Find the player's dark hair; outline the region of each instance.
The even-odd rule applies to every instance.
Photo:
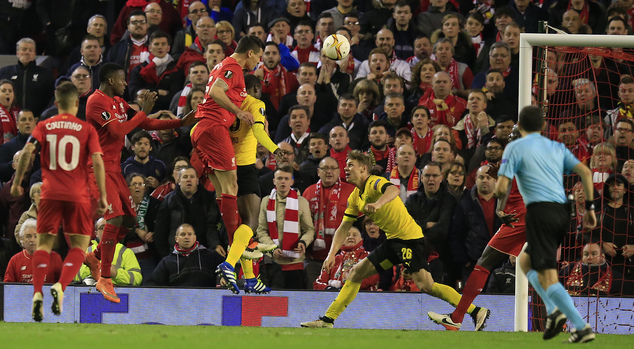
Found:
[[[131,12],[128,17],[127,20],[126,24],[129,25],[130,23],[131,18],[135,16],[143,16],[147,22],[147,17],[144,11],[139,9],[136,9]]]
[[[544,119],[541,108],[532,105],[524,107],[520,112],[519,117],[519,124],[522,129],[527,132],[537,132],[541,131],[544,123]]]
[[[349,93],[343,93],[339,98],[339,102],[343,101],[341,100],[354,101],[356,106],[357,104],[358,106],[358,101],[354,96],[353,94]]]
[[[144,130],[140,130],[133,135],[130,140],[132,144],[135,144],[144,138],[148,139],[148,141],[152,142],[152,138],[151,136],[148,132]]]
[[[242,54],[246,54],[250,51],[257,53],[264,49],[264,45],[260,39],[254,36],[247,35],[241,38],[236,48],[235,53]]]
[[[265,26],[261,23],[260,22],[256,22],[249,25],[248,25],[246,29],[247,29],[247,34],[249,30],[254,27],[260,27],[264,30],[266,30]]]
[[[425,110],[428,120],[430,117],[430,112],[428,108],[426,106],[422,105],[419,105],[413,108],[411,113],[411,117],[413,117],[414,113],[419,110]]]
[[[319,139],[323,140],[327,145],[329,141],[328,136],[325,135],[325,134],[318,132],[312,132],[309,137],[309,141],[315,139]]]
[[[368,133],[370,133],[371,129],[377,127],[383,127],[386,131],[387,132],[389,125],[387,121],[382,119],[380,119],[371,122],[368,127]]]
[[[252,74],[245,73],[244,76],[245,84],[245,88],[248,90],[258,85],[261,89],[261,82],[258,77]]]
[[[309,109],[305,106],[297,105],[293,105],[295,106],[290,107],[288,111],[289,118],[293,111],[298,110],[303,110],[306,114],[307,117],[310,113],[309,114]]]
[[[423,169],[428,166],[432,166],[438,167],[440,172],[442,173],[442,165],[439,163],[435,161],[430,161],[424,166],[421,172],[425,170]]]
[[[78,98],[79,94],[76,86],[70,82],[64,82],[56,87],[54,94],[55,94],[55,100],[59,109],[67,110],[73,106]]]
[[[497,69],[490,69],[490,70],[486,72],[486,76],[490,75],[491,73],[495,73],[500,74],[503,78],[503,72],[501,70]]]
[[[107,82],[108,79],[113,78],[115,74],[116,75],[118,71],[124,71],[124,69],[121,65],[114,63],[109,63],[106,63],[101,67],[99,75],[100,82],[103,83]]]
[[[279,171],[289,173],[293,176],[294,170],[291,164],[285,163],[284,164],[280,164],[276,166],[275,171],[275,173]]]
[[[171,36],[168,34],[160,30],[155,30],[150,36],[148,42],[151,46],[152,41],[159,38],[166,38],[169,46],[170,44],[171,46]]]
[[[362,152],[358,150],[353,150],[349,152],[348,153],[347,159],[357,161],[360,165],[365,166],[366,166],[368,172],[370,172],[373,166],[373,161],[371,156]]]

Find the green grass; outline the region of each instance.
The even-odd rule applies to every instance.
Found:
[[[439,349],[443,348],[496,349],[510,348],[514,349],[564,347],[563,341],[569,336],[564,333],[549,341],[543,341],[540,333],[468,332],[371,330],[331,329],[273,328],[193,326],[133,325],[9,323],[0,322],[0,347],[8,349],[18,348],[59,349],[75,348],[106,349],[134,348],[138,349],[215,348],[255,349],[274,348],[279,349],[294,348],[298,349],[361,348],[365,349],[382,348],[420,348]],[[590,344],[594,348],[624,348],[631,347],[633,337],[621,335],[597,335],[596,340]]]

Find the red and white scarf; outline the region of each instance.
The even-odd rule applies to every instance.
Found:
[[[406,195],[409,196],[417,192],[419,185],[419,176],[418,169],[414,168],[411,173],[408,181]],[[400,183],[401,185],[400,174],[397,165],[392,170],[390,176],[390,182],[396,186],[400,191]]]
[[[9,141],[16,136],[18,131],[16,122],[18,114],[20,109],[16,107],[12,107],[9,111],[4,106],[0,105],[0,130],[2,138],[1,144],[5,143]]]
[[[472,149],[479,144],[481,137],[481,128],[476,128],[470,113],[465,116],[464,121],[464,130],[468,141],[466,149]]]
[[[283,227],[284,227],[283,235],[284,235],[281,247],[283,256],[295,259],[299,258],[301,255],[293,250],[298,246],[299,236],[299,219],[298,194],[296,190],[291,189],[286,199],[286,203]],[[277,226],[276,203],[276,189],[272,189],[267,206],[267,223],[270,236],[275,244],[280,246],[279,236]]]
[[[384,151],[377,150],[374,146],[371,146],[369,154],[372,158],[374,164],[386,158],[387,158],[387,167],[384,172],[391,172],[394,167],[395,167],[396,163],[395,159],[396,155],[396,148],[388,148]]]
[[[324,197],[325,191],[321,179],[316,184],[316,197],[319,199],[310,201],[310,209],[313,213],[313,221],[315,222],[316,238],[313,244],[313,251],[323,250],[326,246],[325,237],[327,235],[333,236],[338,225],[337,218],[337,210],[342,188],[341,180],[337,180],[330,191],[330,194],[328,198]],[[329,215],[326,220],[325,215]]]
[[[177,244],[174,245],[174,250],[176,253],[185,257],[189,256],[189,255],[197,249],[199,248],[200,244],[197,240],[192,247],[188,249],[184,249],[182,248]]]
[[[177,71],[178,69],[175,65],[171,69],[167,69],[169,64],[174,60],[170,55],[166,55],[163,59],[155,57],[152,53],[148,59],[149,64],[141,68],[140,74],[144,81],[152,85],[158,85],[165,75],[167,75]]]
[[[177,116],[182,117],[184,112],[187,101],[187,97],[193,87],[191,82],[190,82],[185,85],[179,97],[177,109]]]
[[[453,57],[446,71],[450,76],[452,83],[452,88],[457,89],[463,89],[461,86],[461,82],[459,70],[458,63]]]

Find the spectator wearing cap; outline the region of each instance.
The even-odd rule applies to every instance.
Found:
[[[283,44],[290,50],[293,46],[293,37],[289,34],[291,34],[291,27],[290,20],[284,17],[279,17],[274,19],[268,24],[270,32],[267,37],[266,41],[273,41],[279,44]]]
[[[94,92],[92,85],[92,77],[88,68],[82,65],[75,68],[68,77],[64,76],[60,77],[56,80],[56,87],[65,82],[72,82],[77,88],[79,95],[79,108],[76,117],[82,120],[86,120],[86,106],[88,97]],[[56,105],[54,105],[44,111],[40,117],[39,122],[58,114],[58,109]]]

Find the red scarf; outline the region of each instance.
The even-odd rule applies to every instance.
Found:
[[[197,36],[192,45],[194,45],[197,49],[197,50],[200,54],[204,55],[205,51],[201,43],[200,44],[199,36],[198,38]]]
[[[419,184],[419,175],[418,171],[415,167],[410,174],[407,186],[407,190],[406,195],[409,196],[413,194],[418,190]],[[391,172],[390,178],[390,182],[396,186],[400,191],[400,183],[401,185],[400,174],[397,166],[395,166]]]
[[[588,1],[585,1],[581,11],[579,14],[581,23],[585,24],[586,25],[588,24],[589,14],[589,6],[587,2]],[[570,10],[572,7],[572,3],[570,0],[567,9],[568,10]]]
[[[177,253],[177,254],[187,257],[200,246],[199,242],[197,240],[192,247],[188,249],[183,249],[177,244],[174,245],[174,248]]]
[[[346,148],[342,151],[337,153],[334,149],[330,149],[330,156],[335,159],[338,163],[340,171],[339,178],[343,181],[345,181],[345,169],[347,157],[349,152],[352,150],[349,145],[346,145]]]
[[[470,113],[464,117],[464,130],[468,141],[466,149],[471,149],[478,145],[481,138],[481,128],[476,128]]]
[[[270,153],[266,158],[265,165],[268,168],[273,171],[275,170],[277,166],[275,157],[274,155]]]
[[[262,92],[270,95],[270,100],[274,105],[276,109],[278,109],[281,98],[287,94],[287,83],[286,70],[279,63],[273,71],[269,69],[263,65],[264,76],[263,81],[263,85]]]
[[[285,217],[283,225],[284,229],[283,234],[284,234],[282,244],[281,246],[284,258],[285,257],[297,259],[301,255],[293,250],[298,246],[299,236],[299,219],[298,194],[296,190],[291,189],[286,199]],[[272,189],[267,205],[267,223],[270,236],[275,244],[280,246],[279,237],[277,226],[276,203],[276,189]]]
[[[159,77],[156,68],[156,63],[152,60],[156,57],[152,54],[150,54],[149,59],[149,64],[141,68],[140,73],[141,77],[148,83],[152,85],[157,86],[165,76],[172,73],[177,71],[178,69],[175,64],[171,69],[166,69]]]
[[[352,76],[354,76],[355,64],[355,59],[350,54],[348,59],[347,64],[345,68],[341,67],[343,72],[350,74]]]
[[[419,136],[414,127],[410,131],[412,135],[413,139],[413,144],[417,155],[421,155],[428,152],[431,146],[432,138],[433,138],[432,131],[430,127],[428,127],[428,131],[423,137]]]
[[[0,130],[2,137],[2,141],[0,144],[6,143],[7,142],[17,135],[17,124],[16,122],[20,109],[14,106],[8,111],[4,106],[0,105]]]
[[[321,179],[316,184],[316,197],[319,199],[310,201],[310,209],[313,213],[313,221],[315,222],[316,238],[313,247],[313,251],[323,250],[326,246],[325,237],[327,235],[333,236],[338,225],[337,218],[337,207],[340,199],[342,187],[341,181],[337,180],[330,190],[330,194],[328,198],[324,198],[325,192]],[[327,220],[325,217],[326,213],[328,215]]]
[[[580,261],[575,264],[571,273],[566,280],[565,283],[571,295],[579,295],[583,294],[589,289],[598,291],[608,294],[612,284],[612,271],[609,265],[605,268],[599,268],[599,276],[597,282],[593,285],[584,285],[585,279],[584,281],[583,263]]]

